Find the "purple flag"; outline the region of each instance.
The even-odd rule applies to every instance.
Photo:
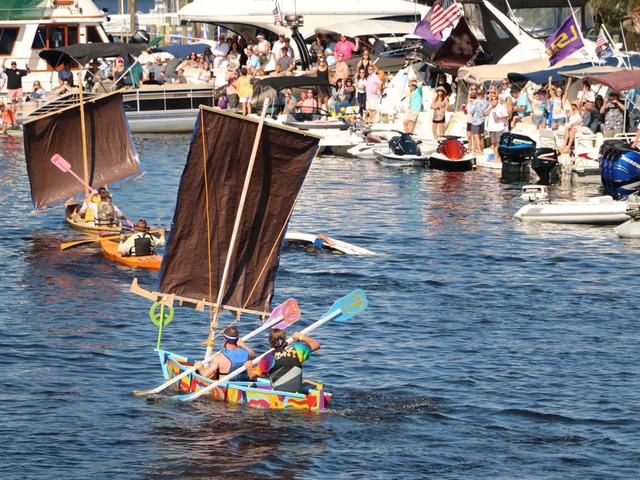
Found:
[[[550,66],[554,65],[570,55],[574,52],[585,46],[579,28],[576,24],[572,15],[568,15],[570,16],[564,21],[556,32],[546,40],[545,44],[546,48],[546,52],[549,57]]]
[[[434,35],[431,30],[430,19],[431,21],[431,13],[432,9],[430,9],[425,15],[423,19],[417,24],[414,30],[414,35],[419,36],[432,45],[436,45],[442,42],[442,37],[441,33],[436,34]]]

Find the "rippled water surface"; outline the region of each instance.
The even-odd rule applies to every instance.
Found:
[[[371,305],[366,313],[344,324],[328,324],[316,332],[323,348],[304,366],[310,378],[322,380],[335,395],[330,411],[317,415],[259,410],[208,402],[183,404],[132,397],[131,390],[152,387],[163,381],[154,348],[157,332],[148,317],[149,302],[127,292],[134,274],[147,289],[155,286],[156,274],[119,267],[104,260],[94,245],[61,252],[57,244],[78,237],[64,225],[61,209],[33,216],[21,142],[6,137],[1,140],[0,239],[0,352],[4,361],[0,398],[1,478],[214,478],[224,476],[296,478],[348,478],[637,479],[640,460],[638,290],[639,242],[618,240],[610,227],[525,225],[511,217],[520,205],[518,185],[501,184],[498,172],[449,173],[417,169],[398,170],[352,159],[319,158],[313,167],[292,220],[292,229],[326,233],[386,255],[371,257],[315,255],[296,250],[282,254],[275,301],[293,296],[299,301],[306,323],[318,317],[339,297],[358,287],[366,291]],[[116,202],[133,218],[144,216],[152,222],[170,223],[189,136],[136,136],[146,176],[115,191]],[[209,320],[189,310],[179,310],[162,337],[164,348],[197,355]],[[568,198],[596,193],[595,187],[551,187],[551,194]],[[245,333],[255,326],[249,318],[241,323]]]

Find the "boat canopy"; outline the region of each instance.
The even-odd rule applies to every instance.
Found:
[[[199,55],[203,54],[207,48],[211,48],[211,45],[204,43],[197,43],[185,44],[173,43],[168,45],[161,47],[154,48],[154,52],[165,52],[180,58],[188,56],[190,53],[194,52]]]
[[[635,88],[640,88],[640,72],[632,70],[619,70],[621,71],[591,75],[587,75],[582,78],[583,81],[587,80],[593,83],[602,84],[619,93],[623,91]]]
[[[600,73],[621,70],[621,67],[618,67],[618,60],[614,58],[606,58],[603,65],[595,65],[590,62],[586,62],[578,64],[566,65],[554,68],[548,68],[530,72],[523,73],[513,70],[508,74],[508,78],[513,82],[519,82],[530,81],[536,84],[542,85],[547,83],[550,75],[553,82],[561,82],[565,81],[567,76],[579,77],[581,72],[586,72],[591,71]],[[569,74],[570,71],[574,74]]]
[[[87,44],[76,44],[71,46],[54,49],[49,49],[41,51],[39,56],[54,68],[63,63],[76,63],[81,67],[87,64],[90,60],[98,58],[104,58],[130,55],[136,55],[148,49],[148,45],[144,44],[102,43],[89,43]]]
[[[77,94],[70,94],[55,101],[57,108],[48,107],[47,113],[26,119],[24,123],[24,134],[25,156],[33,203],[36,210],[61,202],[84,191],[83,187],[70,173],[64,173],[51,163],[50,158],[57,153],[70,163],[74,172],[81,176],[84,170],[79,98]],[[122,105],[122,95],[117,92],[105,95],[85,95],[84,108],[89,171],[87,172],[90,185],[95,188],[111,184],[142,173],[141,167],[135,147],[132,141]]]
[[[458,70],[457,81],[464,81],[473,84],[479,84],[488,81],[498,81],[506,77],[511,72],[529,72],[543,69],[546,66],[548,66],[548,60],[544,59],[538,59],[524,62],[510,64],[482,65],[467,67],[462,67]]]
[[[376,35],[405,35],[412,34],[415,28],[414,23],[403,22],[390,20],[363,20],[356,22],[342,22],[330,25],[326,27],[319,27],[315,29],[315,33],[338,33],[343,34],[348,37]]]
[[[216,301],[221,285],[245,181],[260,120],[204,106],[200,106],[185,167],[181,179],[171,233],[160,273],[159,290],[164,294],[173,294],[197,300]],[[262,312],[269,312],[279,258],[280,246],[298,194],[318,147],[320,137],[277,124],[264,123],[256,152],[255,162],[248,186],[242,216],[239,220],[235,246],[230,257],[220,307],[236,307]]]

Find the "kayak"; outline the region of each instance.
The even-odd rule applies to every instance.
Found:
[[[67,223],[72,229],[91,235],[98,235],[102,233],[107,234],[120,233],[121,229],[121,225],[109,226],[97,226],[93,224],[93,222],[85,223],[79,215],[74,215],[79,205],[75,204],[66,204],[65,215]]]
[[[123,256],[118,251],[118,242],[114,241],[101,241],[100,243],[103,254],[106,258],[120,264],[131,267],[148,269],[153,270],[159,270],[162,262],[162,256],[157,254],[142,256]]]
[[[273,390],[269,381],[264,379],[258,379],[253,382],[236,382],[232,381],[214,388],[203,397],[232,404],[245,404],[252,407],[266,408],[280,410],[285,409],[309,411],[318,411],[326,409],[331,399],[331,393],[325,392],[322,384],[304,380],[310,387],[306,393],[295,393]],[[158,349],[158,352],[165,379],[170,380],[194,365],[195,360]],[[182,378],[177,384],[179,390],[186,393],[192,393],[205,388],[215,381],[194,373]]]

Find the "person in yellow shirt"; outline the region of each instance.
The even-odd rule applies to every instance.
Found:
[[[240,77],[237,79],[236,84],[237,91],[242,112],[243,115],[248,115],[252,113],[251,105],[251,101],[253,94],[253,89],[252,84],[253,76],[248,75],[248,71],[246,67],[242,67]]]

